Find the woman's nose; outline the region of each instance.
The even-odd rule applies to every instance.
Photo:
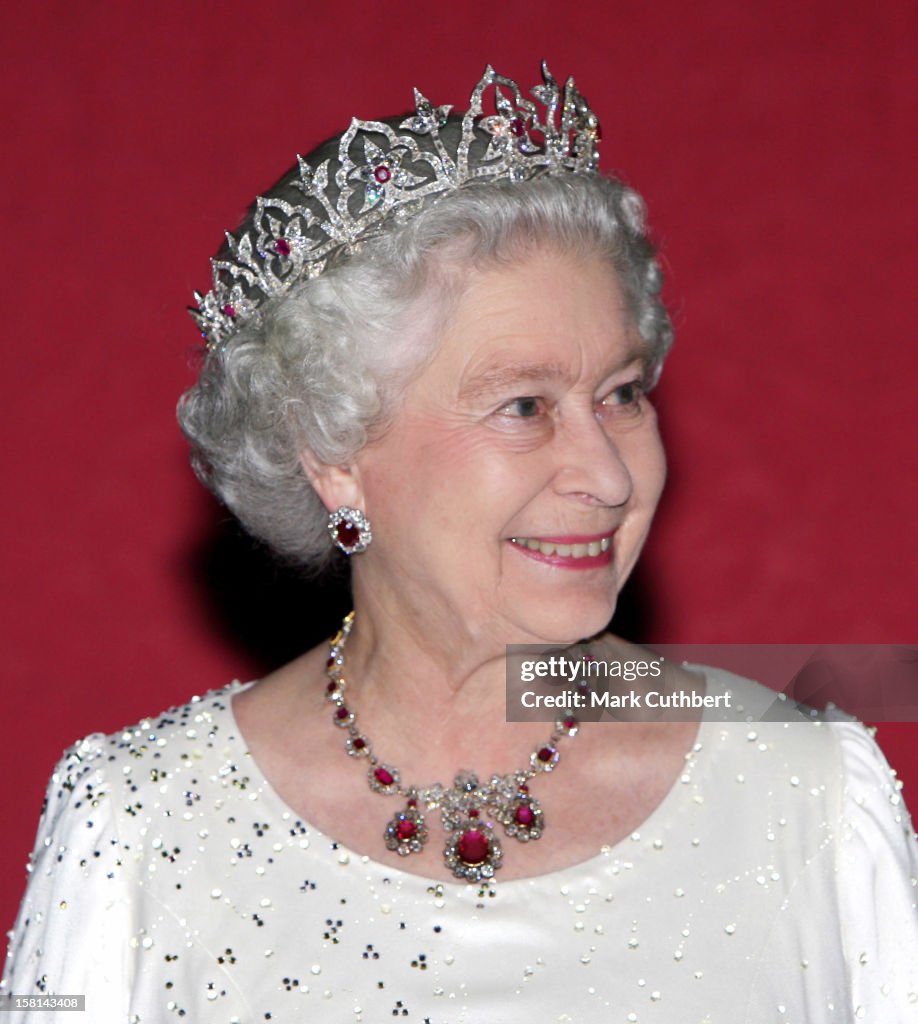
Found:
[[[558,446],[558,465],[556,488],[559,493],[580,496],[594,504],[612,507],[624,505],[631,496],[633,488],[631,473],[614,439],[592,413],[579,415],[576,419],[569,418],[558,425],[555,441]]]

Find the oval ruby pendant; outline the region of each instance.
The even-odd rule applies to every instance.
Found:
[[[486,861],[490,852],[490,845],[486,836],[480,831],[476,829],[471,829],[461,834],[457,846],[456,852],[463,863],[470,866],[480,865]]]

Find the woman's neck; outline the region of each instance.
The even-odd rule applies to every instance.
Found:
[[[459,768],[473,768],[481,774],[504,773],[524,766],[534,745],[544,740],[552,730],[551,722],[507,723],[505,644],[485,631],[476,636],[455,626],[451,632],[433,623],[430,616],[393,615],[376,601],[361,602],[355,594],[356,618],[343,653],[348,705],[357,714],[359,728],[370,738],[379,757],[397,762],[401,770],[423,784],[434,778],[448,782]]]

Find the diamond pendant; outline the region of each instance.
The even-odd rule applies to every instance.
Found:
[[[402,856],[421,852],[428,838],[428,832],[424,817],[417,808],[417,802],[416,798],[410,798],[404,810],[396,814],[388,823],[384,836],[386,847]]]
[[[503,810],[501,820],[507,835],[522,842],[539,839],[544,829],[544,814],[538,801],[530,795],[528,787],[524,784],[519,786],[515,799],[507,804]]]
[[[477,812],[472,810],[467,818],[450,833],[444,848],[444,861],[457,878],[471,882],[490,880],[501,865],[503,855],[500,841],[494,833],[492,823],[481,819]]]

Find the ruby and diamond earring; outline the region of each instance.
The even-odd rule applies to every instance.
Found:
[[[341,506],[328,515],[328,529],[332,542],[346,555],[358,554],[366,550],[372,540],[372,535],[370,522],[360,510],[346,506]]]

